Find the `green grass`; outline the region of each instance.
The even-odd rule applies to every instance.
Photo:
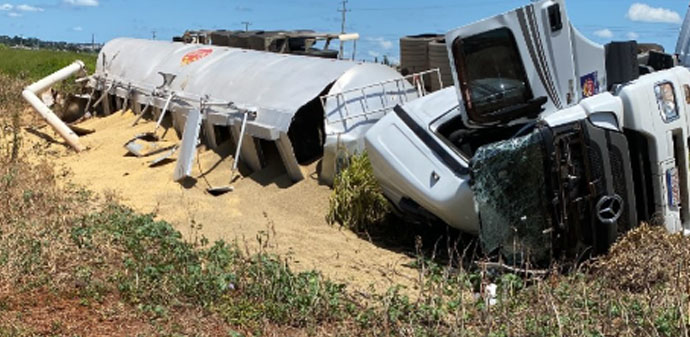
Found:
[[[35,81],[44,77],[59,69],[64,67],[77,60],[82,60],[86,65],[87,70],[91,73],[95,70],[95,66],[97,55],[89,53],[79,53],[50,50],[26,50],[9,48],[4,45],[0,47],[0,73],[24,80]]]
[[[386,218],[390,212],[390,207],[373,173],[371,164],[366,153],[349,156],[347,166],[339,172],[334,182],[333,189],[330,199],[327,220],[331,223],[338,223],[356,232],[363,232],[381,224]]]

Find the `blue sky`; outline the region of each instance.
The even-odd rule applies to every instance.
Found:
[[[249,29],[275,30],[280,29],[313,29],[319,31],[336,32],[340,30],[339,0],[201,0],[187,1],[151,0],[0,0],[0,35],[20,35],[48,40],[60,40],[72,42],[90,42],[92,32],[99,43],[121,36],[151,38],[154,30],[158,39],[168,40],[174,35],[179,35],[186,29],[241,29],[243,21],[253,22]],[[377,0],[350,0],[347,5],[351,10],[347,16],[347,31],[360,33],[362,38],[358,44],[357,59],[371,59],[375,56],[387,55],[394,60],[398,59],[398,39],[403,35],[423,33],[444,33],[451,29],[527,4],[530,0]],[[569,15],[575,26],[594,41],[602,43],[612,40],[623,40],[634,38],[642,42],[658,42],[673,52],[680,25],[688,6],[688,0],[571,0],[566,3]]]

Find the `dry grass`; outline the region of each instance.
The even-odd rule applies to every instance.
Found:
[[[612,247],[609,255],[593,263],[593,275],[630,292],[647,292],[657,287],[672,285],[679,285],[682,293],[690,293],[690,269],[688,265],[690,261],[690,239],[681,235],[669,235],[663,227],[653,227],[645,224],[627,235]]]
[[[25,82],[5,75],[0,74],[0,142],[0,162],[5,167],[7,162],[16,159],[19,149],[21,145],[21,141],[18,130],[21,126],[21,118],[20,113],[22,106],[21,97],[20,95],[24,86]]]

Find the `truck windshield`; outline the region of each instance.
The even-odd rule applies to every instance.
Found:
[[[453,52],[464,101],[470,119],[477,123],[491,123],[499,120],[501,110],[528,103],[533,97],[520,56],[515,38],[509,28],[500,28],[469,37],[456,39],[453,44]]]

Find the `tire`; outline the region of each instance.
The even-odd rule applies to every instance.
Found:
[[[439,38],[439,35],[435,34],[420,34],[422,35],[407,36],[400,38],[401,67],[408,70],[410,73],[414,73],[427,70],[430,68],[430,43]]]
[[[447,47],[444,39],[439,39],[429,43],[429,62],[431,69],[438,68],[440,71],[441,79],[443,83],[443,87],[453,86],[453,80],[450,63],[450,59],[448,53]]]
[[[449,58],[448,54],[444,52],[445,53],[434,53],[429,55],[429,59],[432,60],[448,60]]]
[[[401,56],[401,61],[403,60],[412,63],[425,64],[429,62],[429,58],[425,55],[419,55],[402,53]]]
[[[251,36],[258,34],[262,34],[264,31],[251,31],[247,32],[241,31],[239,32],[234,32],[228,36],[228,43],[230,47],[249,49],[249,40]]]
[[[427,63],[429,60],[429,58],[425,56],[419,56],[404,54],[402,54],[402,59],[406,60],[410,62],[423,63]]]
[[[414,55],[418,55],[422,56],[424,55],[428,55],[428,51],[426,48],[420,47],[421,48],[411,49],[401,49],[401,52],[407,54]]]
[[[299,55],[307,56],[324,58],[331,59],[337,59],[339,52],[340,51],[335,50],[331,50],[311,49],[311,50],[304,52],[306,51],[298,51],[292,52],[292,54]]]
[[[654,43],[638,43],[638,54],[647,53],[645,52],[654,51],[664,53],[665,51],[664,47],[658,44]]]
[[[284,32],[282,31],[265,31],[249,36],[248,40],[249,48],[254,50],[265,51],[270,51],[271,45],[275,45],[275,41],[281,39]]]
[[[253,35],[255,36],[250,36],[247,40],[249,49],[263,51],[265,50],[265,46],[266,42],[265,41],[265,37],[260,35]]]
[[[210,34],[212,42],[213,45],[220,46],[229,46],[229,32],[223,32],[225,31],[221,32],[213,32]]]

